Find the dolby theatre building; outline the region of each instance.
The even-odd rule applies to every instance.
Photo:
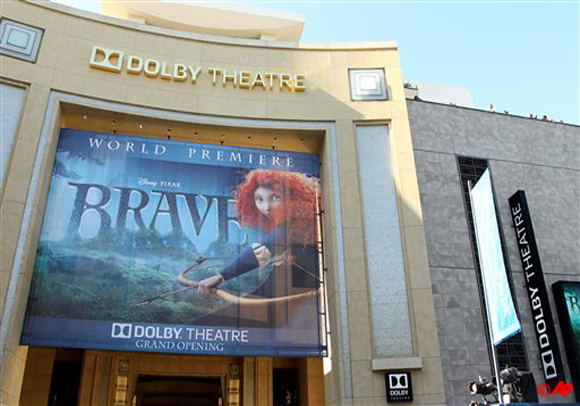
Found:
[[[303,21],[293,15],[201,6],[104,3],[104,17],[45,2],[13,1],[3,3],[0,33],[2,111],[1,214],[1,405],[201,405],[206,406],[381,405],[393,402],[420,404],[464,404],[468,397],[466,382],[490,371],[479,290],[461,184],[491,167],[502,200],[521,185],[507,183],[500,149],[461,147],[460,133],[523,129],[482,113],[406,99],[396,43],[299,44]],[[499,203],[518,311],[523,327],[518,343],[501,356],[523,359],[521,368],[532,370],[538,384],[550,379],[543,337],[536,343],[535,304],[529,305],[516,247],[506,203]],[[558,166],[578,192],[578,127],[545,124],[563,140],[571,139],[570,160]],[[551,338],[561,380],[573,383],[573,365],[559,328]],[[578,258],[570,254],[565,266],[547,276],[547,283],[578,281]],[[572,250],[578,245],[577,216],[572,213],[566,237]],[[430,142],[434,126],[442,129],[439,143]],[[566,202],[578,204],[578,193]]]

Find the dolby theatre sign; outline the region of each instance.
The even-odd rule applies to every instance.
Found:
[[[307,88],[304,74],[294,74],[279,72],[254,72],[247,70],[227,70],[220,67],[203,67],[196,64],[191,65],[178,63],[170,63],[153,59],[145,59],[136,55],[126,55],[121,51],[109,49],[94,45],[90,60],[90,68],[103,70],[115,73],[120,73],[124,70],[129,74],[146,76],[147,78],[179,82],[189,82],[195,85],[204,75],[215,86],[220,83],[222,87],[231,86],[238,89],[252,89],[273,90],[297,92],[304,92]]]

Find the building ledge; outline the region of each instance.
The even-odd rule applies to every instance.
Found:
[[[455,105],[433,101],[420,99],[420,95],[418,98],[406,98],[407,102],[419,103],[423,103],[437,105],[451,108],[456,109],[460,109],[474,111],[479,112],[483,114],[487,114],[499,116],[508,117],[516,119],[522,119],[531,121],[540,122],[544,123],[548,125],[552,124],[568,126],[576,127],[580,127],[580,125],[578,124],[561,121],[545,120],[534,118],[533,120],[532,118],[510,113],[506,112],[492,111],[478,108]]]
[[[147,23],[147,24],[197,33],[248,39],[262,39],[280,41],[299,41],[304,25],[304,16],[292,13],[269,10],[236,4],[223,4],[211,3],[196,4],[185,2],[166,2],[159,0],[150,0],[146,2],[137,2],[129,0],[119,0],[115,1],[101,0],[103,14],[121,19]]]
[[[385,41],[352,42],[342,43],[301,43],[297,41],[278,41],[225,37],[216,35],[202,34],[149,25],[138,22],[120,19],[90,12],[44,0],[20,0],[27,3],[38,6],[58,12],[93,21],[118,27],[170,37],[217,44],[267,48],[298,50],[319,50],[338,51],[343,50],[347,51],[398,50],[398,44],[395,40]]]
[[[373,371],[400,370],[413,370],[422,369],[422,361],[421,357],[403,357],[399,358],[378,358],[372,359],[372,367]]]

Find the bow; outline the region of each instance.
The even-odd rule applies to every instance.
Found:
[[[184,288],[179,289],[167,292],[154,297],[148,298],[138,302],[134,303],[134,306],[141,306],[152,302],[159,299],[169,296],[183,292],[197,287],[197,283],[194,285],[190,285]],[[200,265],[208,259],[200,256],[195,263],[182,272],[188,272]]]
[[[270,304],[292,302],[316,296],[318,294],[322,294],[322,285],[317,289],[297,294],[284,296],[273,298],[251,298],[238,296],[227,292],[217,287],[215,294],[226,302],[237,305],[250,307],[255,306],[262,306]],[[186,278],[187,274],[210,258],[199,257],[195,263],[181,272],[177,279],[185,287],[172,291],[164,293],[154,297],[143,300],[134,304],[136,307],[150,303],[155,300],[159,299],[193,289],[198,287],[199,283]],[[292,262],[301,270],[313,276],[320,281],[320,279],[296,263]],[[285,260],[291,259],[291,256],[285,255]],[[279,261],[279,258],[275,259],[273,258],[271,262]]]

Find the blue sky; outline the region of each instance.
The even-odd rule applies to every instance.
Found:
[[[404,80],[456,85],[466,88],[472,95],[474,107],[486,109],[492,102],[496,111],[507,111],[511,114],[527,116],[531,113],[558,121],[580,124],[580,62],[580,0],[555,1],[426,1],[353,1],[349,0],[329,1],[289,1],[238,1],[233,3],[300,13],[306,18],[306,25],[302,38],[302,42],[349,42],[394,40],[398,42]],[[60,0],[58,1],[97,12],[101,3],[88,0]]]

